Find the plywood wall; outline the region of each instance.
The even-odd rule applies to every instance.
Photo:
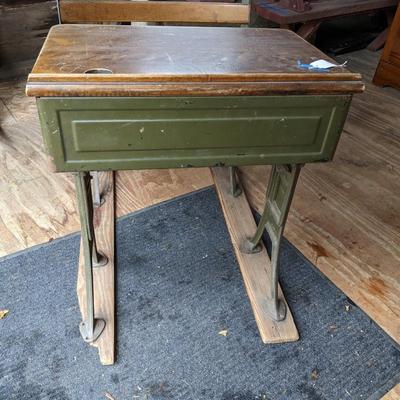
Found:
[[[29,71],[38,54],[49,29],[53,25],[58,22],[56,0],[0,0],[0,79],[6,79],[25,74]]]

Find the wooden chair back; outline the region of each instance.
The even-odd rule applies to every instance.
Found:
[[[234,3],[212,2],[168,1],[142,1],[120,0],[58,0],[59,19],[61,23],[84,23],[89,22],[93,23],[108,22],[160,22],[175,23],[218,24],[248,24],[249,20],[249,6],[245,4]]]

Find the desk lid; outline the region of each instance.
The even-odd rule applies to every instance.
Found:
[[[298,67],[298,61],[309,63],[318,59],[323,59],[333,62],[329,57],[289,30],[257,28],[188,27],[150,26],[141,27],[105,25],[58,25],[51,29],[38,58],[28,79],[27,94],[31,96],[214,96],[292,94],[349,94],[363,91],[364,87],[360,74],[352,73],[341,67],[324,72],[315,72]]]

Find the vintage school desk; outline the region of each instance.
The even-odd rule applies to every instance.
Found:
[[[99,341],[110,323],[95,306],[96,297],[114,296],[113,289],[93,285],[93,276],[98,271],[107,269],[113,256],[113,249],[106,250],[96,245],[93,217],[94,213],[90,172],[133,169],[211,167],[233,244],[263,341],[267,343],[296,340],[298,335],[292,316],[278,284],[279,245],[300,169],[305,163],[327,161],[333,157],[348,111],[352,95],[363,90],[361,77],[343,68],[337,68],[328,72],[312,71],[298,67],[298,60],[307,63],[327,56],[289,30],[244,28],[172,27],[143,27],[100,25],[60,25],[52,28],[27,82],[27,95],[36,97],[45,144],[56,172],[71,172],[75,174],[82,233],[85,291],[84,317],[79,329],[85,341],[95,343]],[[257,229],[245,196],[241,192],[235,166],[272,163],[273,168],[267,193],[266,208]],[[272,241],[271,261],[259,240],[266,228]]]

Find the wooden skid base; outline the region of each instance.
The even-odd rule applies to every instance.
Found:
[[[299,340],[299,335],[289,308],[282,291],[279,286],[279,297],[285,302],[287,309],[287,315],[285,320],[277,322],[268,317],[265,304],[269,282],[271,263],[264,245],[261,252],[253,254],[248,254],[244,253],[240,250],[240,246],[246,238],[252,237],[256,230],[256,224],[246,197],[244,193],[235,198],[230,193],[230,187],[229,172],[228,168],[214,167],[211,170],[233,245],[240,268],[262,340],[265,343],[279,343]]]
[[[100,360],[103,365],[110,365],[114,363],[115,357],[115,289],[114,256],[114,226],[115,222],[114,205],[114,172],[99,172],[100,184],[100,191],[105,200],[101,207],[94,209],[94,223],[98,249],[100,251],[107,256],[108,262],[106,266],[94,268],[93,274],[94,284],[94,300],[95,318],[100,318],[105,320],[106,324],[105,329],[97,340],[92,345],[98,348],[99,352]],[[77,290],[78,299],[83,320],[86,320],[86,305],[85,301],[86,295],[84,275],[84,261],[82,247],[81,245],[78,273]]]

